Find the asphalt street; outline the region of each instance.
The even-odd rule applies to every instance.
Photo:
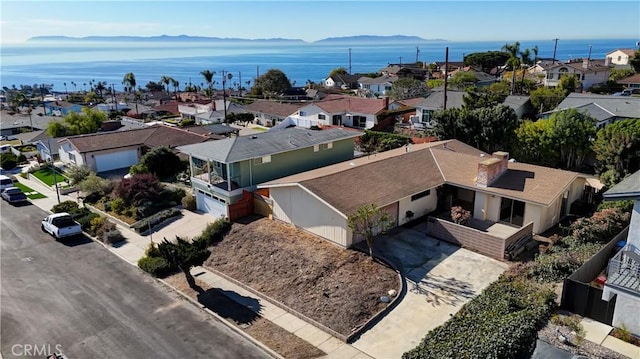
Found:
[[[143,272],[120,259],[105,248],[87,238],[82,238],[58,242],[40,230],[40,221],[47,214],[34,205],[15,207],[2,201],[0,209],[0,351],[4,358],[44,357],[43,352],[63,351],[69,359],[88,358],[268,358],[266,353]]]

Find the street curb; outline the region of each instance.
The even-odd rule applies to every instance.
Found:
[[[189,301],[190,303],[203,310],[207,313],[215,318],[230,329],[248,340],[274,358],[279,359],[285,359],[285,358],[248,334],[224,318],[204,306],[203,305],[176,288],[164,280],[163,279],[154,277],[140,269],[136,264],[131,262],[119,254],[110,249],[110,245],[104,243],[85,232],[82,232],[93,241],[98,243],[125,262],[137,268],[151,278],[169,288],[173,291]]]
[[[217,319],[225,325],[257,346],[266,352],[274,358],[281,359],[285,359],[285,358],[248,334],[241,329],[236,326],[219,315],[197,301],[176,288],[164,280],[159,278],[153,278],[168,287],[196,306],[203,310],[210,315]]]

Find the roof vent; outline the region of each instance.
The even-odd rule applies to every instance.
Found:
[[[252,135],[251,138],[252,139],[257,139],[258,137],[256,135]]]

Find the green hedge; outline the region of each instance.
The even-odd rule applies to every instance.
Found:
[[[376,151],[381,152],[404,146],[411,143],[410,137],[402,135],[384,132],[365,130],[365,133],[358,140],[360,149],[364,152],[370,153]]]
[[[181,211],[175,208],[168,208],[170,209],[163,210],[149,217],[137,222],[131,226],[136,232],[141,233],[149,229],[149,227],[153,227],[161,223],[167,219],[178,216],[182,215]]]
[[[224,218],[220,218],[212,223],[208,224],[199,236],[194,240],[201,244],[201,246],[206,247],[210,246],[216,242],[220,241],[223,237],[231,228],[232,223]]]
[[[175,271],[175,270],[168,261],[161,257],[143,256],[138,262],[138,266],[143,270],[147,272],[156,277],[162,277],[170,274]]]
[[[479,295],[465,305],[459,312],[443,325],[430,331],[417,347],[403,354],[402,359],[479,358],[512,358],[527,357],[533,350],[538,330],[543,327],[551,312],[555,295],[550,286],[542,285],[512,275],[506,274],[488,287]]]

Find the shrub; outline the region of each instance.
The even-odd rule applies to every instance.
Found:
[[[187,194],[181,199],[182,206],[186,209],[191,211],[195,211],[196,209],[196,201],[195,197],[191,194]]]
[[[555,296],[551,286],[541,285],[506,274],[489,286],[479,295],[463,306],[461,310],[443,325],[434,329],[428,333],[417,347],[403,354],[402,359],[453,358],[509,358],[528,357],[534,348],[538,330],[542,328],[551,313]]]
[[[6,170],[11,170],[15,168],[18,162],[18,159],[16,155],[10,152],[8,152],[0,154],[0,167],[1,167]]]
[[[602,210],[612,208],[617,208],[621,210],[623,212],[631,212],[635,203],[631,200],[622,200],[620,201],[604,201],[599,204],[597,208],[597,212]]]
[[[195,119],[186,118],[181,121],[180,120],[179,126],[183,127],[186,126],[194,125],[195,123]]]
[[[171,273],[175,270],[168,261],[161,257],[152,257],[146,256],[141,258],[138,262],[138,266],[143,270],[147,272],[155,277],[162,277],[167,275]]]
[[[576,241],[580,243],[603,243],[611,239],[611,237],[617,234],[629,223],[630,215],[628,212],[624,212],[619,208],[608,208],[598,211],[588,218],[581,218],[572,223],[570,227],[571,231],[571,236]]]
[[[70,180],[70,185],[76,185],[84,181],[87,177],[93,173],[86,165],[82,165],[80,166],[71,166],[66,170],[65,174]]]
[[[457,224],[463,225],[467,225],[471,217],[471,212],[466,210],[459,206],[455,206],[451,208],[451,217],[453,222]]]
[[[90,194],[94,194],[99,196],[103,196],[111,192],[113,188],[113,182],[102,178],[97,176],[95,173],[91,173],[85,178],[77,184],[78,189],[83,192]]]
[[[115,230],[116,228],[115,224],[109,221],[109,219],[105,217],[99,216],[100,217],[93,218],[90,222],[90,233],[96,237],[100,238],[107,232]]]
[[[140,159],[139,164],[145,168],[151,173],[160,178],[166,178],[174,175],[183,170],[183,165],[179,157],[168,147],[157,147],[144,154]]]
[[[110,202],[110,206],[111,210],[112,211],[118,214],[122,214],[126,207],[124,202],[125,201],[120,198],[116,198]]]
[[[117,197],[122,199],[127,206],[133,205],[137,206],[146,201],[152,202],[156,200],[161,200],[160,195],[163,190],[163,188],[158,179],[153,174],[137,174],[130,178],[122,179],[116,186],[113,192]]]
[[[131,226],[136,232],[140,233],[145,231],[149,229],[149,227],[153,227],[158,224],[163,222],[165,220],[173,217],[182,215],[179,209],[171,208],[159,212],[145,219],[138,222]]]
[[[27,162],[27,159],[25,155],[21,153],[22,154],[18,155],[17,159],[17,163],[23,163]]]
[[[81,224],[82,229],[85,231],[89,231],[91,227],[91,221],[96,218],[100,217],[97,213],[89,212],[88,214],[78,217],[74,217],[74,218],[77,222]]]
[[[68,201],[64,201],[60,203],[53,206],[51,210],[54,213],[61,213],[65,212],[70,213],[75,210],[79,208],[77,203],[73,201],[69,200]]]
[[[118,229],[114,229],[104,232],[102,235],[102,241],[107,244],[112,245],[119,242],[123,241],[126,239]]]
[[[161,255],[158,249],[158,247],[156,243],[154,242],[150,242],[145,251],[145,256],[154,257],[161,257]]]
[[[220,241],[223,237],[231,228],[232,224],[226,218],[220,218],[212,223],[208,224],[196,240],[200,241],[205,246],[210,246],[216,242]]]

